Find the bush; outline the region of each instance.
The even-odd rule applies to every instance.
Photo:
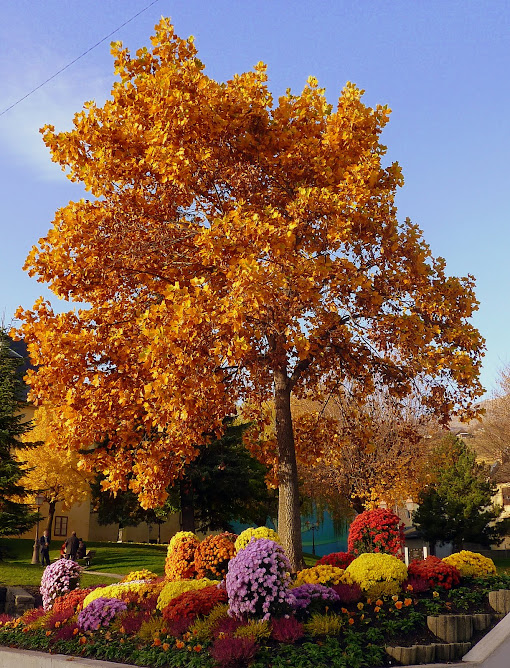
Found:
[[[273,619],[272,622],[272,635],[275,640],[282,643],[294,643],[304,635],[304,628],[302,624],[293,617],[283,617],[285,618]]]
[[[52,606],[55,599],[77,587],[82,569],[74,560],[59,559],[45,568],[41,581],[40,592],[42,596],[44,610],[49,610]]]
[[[183,593],[171,600],[167,606],[162,610],[163,618],[168,624],[184,622],[185,624],[184,628],[189,627],[197,617],[208,615],[212,610],[216,606],[227,601],[227,596],[225,591],[215,586],[211,586],[198,590],[191,590]]]
[[[240,617],[245,615],[262,617],[267,620],[272,615],[281,615],[288,611],[295,600],[289,589],[291,583],[289,573],[291,569],[290,564],[282,547],[272,540],[261,538],[251,542],[230,561],[226,581],[226,588],[228,596],[230,614]]]
[[[191,532],[185,532],[181,531],[176,533],[170,541],[165,564],[165,575],[168,580],[184,580],[192,578],[195,576],[194,558],[195,552],[199,544],[198,538]]]
[[[234,544],[230,537],[223,534],[211,536],[204,539],[195,550],[194,561],[197,578],[215,578],[222,579],[226,574],[230,559],[234,557],[236,552]]]
[[[443,563],[453,566],[459,570],[461,577],[485,577],[496,574],[496,568],[494,562],[490,559],[480,554],[464,550],[442,559]]]
[[[96,588],[88,593],[83,602],[84,609],[93,601],[101,597],[106,598],[117,598],[123,600],[135,601],[140,601],[154,593],[157,588],[163,586],[162,583],[153,583],[153,581],[128,581]]]
[[[460,573],[458,569],[435,556],[431,555],[424,560],[413,560],[409,565],[408,572],[410,578],[415,578],[425,580],[433,588],[451,589],[451,587],[459,584],[460,580]]]
[[[278,534],[273,530],[264,526],[263,527],[249,528],[243,531],[238,537],[235,542],[235,546],[236,552],[238,552],[246,547],[252,538],[258,539],[262,538],[271,540],[281,545]]]
[[[297,601],[293,605],[294,609],[299,610],[307,609],[313,600],[331,602],[335,602],[339,601],[339,596],[332,588],[319,584],[303,584],[292,589],[292,593]]]
[[[218,581],[203,578],[198,580],[172,581],[165,584],[161,592],[157,601],[157,610],[163,610],[171,601],[187,591],[202,589],[206,587],[216,586]]]
[[[385,553],[399,557],[403,557],[404,541],[403,524],[398,516],[386,509],[377,509],[364,512],[358,515],[350,525],[348,539],[348,550],[355,555],[366,553]]]
[[[306,583],[311,584],[319,584],[329,586],[335,585],[344,582],[350,582],[349,578],[345,576],[345,572],[343,569],[328,565],[316,565],[316,566],[304,569],[298,572],[295,583],[298,586]]]
[[[339,597],[339,602],[346,604],[352,603],[360,601],[363,597],[363,593],[359,585],[355,583],[349,584],[341,583],[337,585],[332,585],[331,587]]]
[[[339,552],[326,555],[322,557],[316,562],[315,566],[322,565],[328,565],[343,569],[347,568],[347,566],[355,559],[355,555],[348,552]]]
[[[61,596],[57,597],[54,601],[52,609],[54,611],[62,611],[67,609],[70,607],[77,611],[82,610],[83,602],[86,597],[93,589],[75,589]]]
[[[424,593],[430,589],[430,584],[428,580],[420,577],[410,575],[402,584],[402,590],[405,592],[411,592],[417,594]],[[409,574],[412,563],[412,561],[408,568],[408,572]]]
[[[380,553],[376,554],[365,553],[356,558],[346,569],[345,573],[351,577],[354,582],[358,584],[367,597],[374,598],[396,594],[400,591],[402,583],[408,576],[408,572],[404,563],[396,557],[389,554]]]
[[[107,627],[117,614],[127,609],[126,603],[116,598],[104,598],[100,597],[91,602],[86,608],[79,613],[77,622],[78,628],[82,631],[95,631],[102,627]]]
[[[311,636],[330,635],[337,635],[341,632],[344,622],[337,614],[321,614],[315,613],[305,625],[305,629]]]
[[[211,655],[216,663],[221,668],[235,668],[247,666],[255,655],[257,649],[257,645],[253,639],[247,638],[240,638],[228,636],[216,639],[210,650]]]
[[[249,622],[239,625],[232,635],[236,637],[250,638],[256,641],[260,641],[269,638],[271,635],[271,626],[267,620],[250,620]]]

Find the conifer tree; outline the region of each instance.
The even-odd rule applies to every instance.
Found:
[[[23,404],[22,393],[23,383],[17,370],[22,360],[10,347],[10,340],[4,331],[0,329],[0,535],[6,535],[22,533],[32,527],[37,519],[38,514],[31,511],[30,507],[19,501],[25,494],[24,488],[19,483],[24,474],[22,464],[14,457],[14,450],[20,446],[19,438],[31,429],[31,424],[24,417],[22,412]]]
[[[510,527],[509,520],[499,520],[503,508],[491,502],[497,488],[489,478],[489,467],[476,461],[476,456],[462,440],[449,436],[439,447],[436,453],[438,460],[437,479],[422,492],[419,500],[420,506],[414,515],[414,522],[421,532],[424,538],[433,544],[451,542],[455,551],[462,549],[463,542],[477,543],[484,546],[499,544]]]

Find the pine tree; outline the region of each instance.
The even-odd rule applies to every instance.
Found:
[[[33,427],[31,423],[26,421],[23,415],[23,382],[18,371],[21,361],[20,357],[10,349],[10,339],[4,331],[0,329],[0,535],[7,535],[23,533],[32,527],[37,520],[38,514],[33,512],[30,507],[19,501],[25,494],[25,489],[18,483],[24,474],[23,465],[15,459],[14,450],[20,447],[19,438]]]
[[[425,489],[420,496],[420,506],[414,515],[413,520],[425,539],[433,544],[451,542],[456,551],[462,549],[462,542],[471,542],[486,546],[499,543],[510,528],[509,520],[499,520],[503,508],[492,503],[492,498],[496,491],[496,486],[490,481],[488,465],[476,462],[476,456],[462,440],[449,436],[439,447],[436,453],[438,464],[436,481]]]
[[[251,524],[264,524],[268,516],[276,516],[276,492],[268,489],[265,479],[268,469],[249,453],[243,443],[242,435],[248,424],[235,425],[230,418],[221,438],[213,439],[209,445],[201,447],[198,457],[185,467],[182,479],[169,488],[169,497],[162,507],[146,510],[141,507],[136,494],[129,490],[119,492],[115,495],[103,490],[101,483],[104,478],[100,473],[91,485],[94,508],[98,515],[99,524],[119,523],[119,527],[136,526],[142,522],[157,524],[173,512],[180,511],[182,519],[182,529],[191,531],[232,530],[234,521]]]

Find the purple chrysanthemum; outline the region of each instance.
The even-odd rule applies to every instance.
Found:
[[[78,584],[82,569],[77,563],[72,560],[61,559],[54,562],[45,568],[41,581],[40,591],[42,596],[44,610],[49,610],[52,606],[55,598],[68,592]]]
[[[335,602],[339,601],[339,596],[332,588],[319,584],[306,583],[292,589],[292,592],[296,600],[295,604],[293,605],[294,609],[299,610],[306,609],[310,604],[313,599],[320,599],[324,601],[328,601]]]
[[[101,627],[107,627],[115,616],[119,613],[125,611],[127,607],[126,603],[120,599],[100,597],[88,604],[86,608],[79,613],[77,622],[78,628],[82,631],[93,631],[97,630]]]
[[[289,572],[291,568],[287,557],[282,547],[274,541],[267,539],[253,540],[230,561],[226,578],[226,587],[229,600],[229,614],[238,617],[246,615],[260,617],[267,619],[276,614],[280,615],[290,610],[295,602],[295,598],[289,587],[291,582]]]

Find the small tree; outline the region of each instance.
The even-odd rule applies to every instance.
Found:
[[[57,503],[61,501],[63,510],[69,510],[73,504],[85,501],[90,494],[89,481],[92,475],[78,467],[79,457],[77,452],[59,447],[60,439],[60,425],[55,419],[54,412],[49,408],[43,406],[37,408],[34,418],[34,428],[30,436],[38,442],[37,446],[26,450],[17,450],[16,455],[19,461],[24,461],[28,468],[21,481],[26,491],[36,493],[41,491],[48,503],[48,516],[46,526],[50,536]],[[22,438],[23,442],[27,438],[26,434]]]
[[[237,521],[250,524],[264,525],[268,516],[275,517],[277,501],[275,492],[268,489],[265,479],[268,469],[249,453],[243,443],[243,434],[248,424],[234,425],[231,419],[227,419],[225,432],[221,438],[212,440],[208,446],[201,446],[199,456],[186,467],[182,481],[171,491],[170,498],[183,510],[184,501],[191,507],[187,517],[193,516],[197,530],[232,530],[231,521]],[[185,525],[182,530],[195,531],[195,525]],[[186,489],[186,495],[182,494],[182,489]]]
[[[129,490],[121,491],[115,494],[108,490],[104,490],[102,483],[105,477],[100,474],[90,483],[93,510],[97,513],[97,520],[100,525],[118,524],[120,529],[130,526],[137,526],[143,522],[160,525],[167,519],[168,514],[177,510],[167,501],[163,506],[152,509],[143,509],[136,494]]]
[[[462,440],[449,436],[444,440],[435,453],[437,462],[436,481],[423,490],[419,498],[420,506],[414,515],[414,522],[421,532],[424,538],[433,544],[451,542],[456,551],[462,549],[462,542],[472,542],[487,546],[500,543],[510,527],[510,520],[499,520],[503,508],[492,503],[492,498],[496,491],[496,487],[489,478],[489,466],[476,462],[476,456]]]
[[[22,533],[32,527],[37,520],[38,514],[31,511],[30,507],[19,501],[25,496],[25,491],[20,482],[24,474],[23,464],[14,457],[14,450],[21,445],[19,439],[32,428],[31,422],[25,420],[23,413],[23,383],[18,372],[18,368],[22,362],[20,356],[11,350],[9,337],[0,328],[0,535],[6,535]]]

